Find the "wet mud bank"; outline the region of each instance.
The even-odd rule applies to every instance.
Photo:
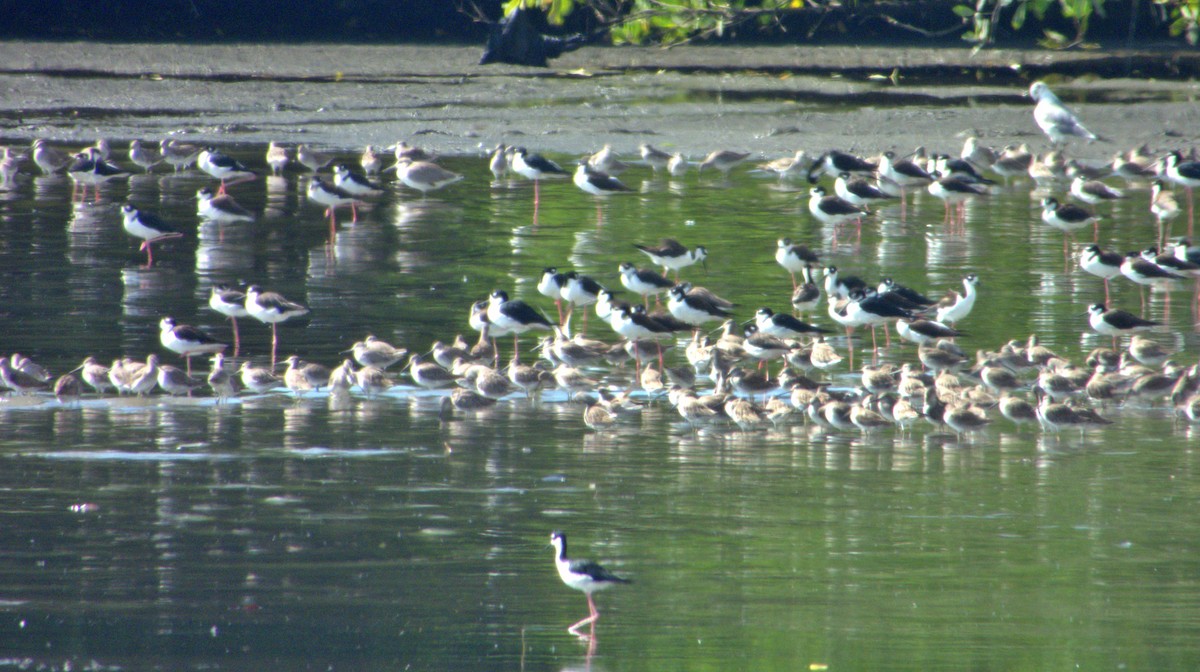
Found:
[[[87,143],[102,135],[116,141],[170,136],[221,144],[280,142],[346,149],[407,139],[452,154],[473,154],[501,140],[567,154],[592,150],[607,141],[628,154],[642,141],[694,156],[720,146],[770,155],[801,148],[909,149],[918,144],[951,150],[968,131],[992,143],[1045,143],[1032,121],[1024,91],[1031,80],[1047,77],[1098,133],[1115,141],[1077,148],[1083,157],[1104,158],[1127,146],[1145,143],[1157,148],[1190,146],[1200,126],[1199,88],[1194,80],[1200,55],[1190,52],[1062,52],[995,50],[972,55],[968,49],[789,47],[586,48],[557,60],[551,69],[477,65],[479,46],[193,45],[7,42],[2,44],[0,131],[9,142],[42,137],[69,143]]]

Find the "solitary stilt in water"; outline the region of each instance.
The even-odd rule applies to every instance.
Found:
[[[578,628],[595,623],[600,615],[594,603],[592,593],[609,587],[616,584],[631,583],[631,581],[614,575],[602,566],[592,561],[569,558],[567,554],[567,542],[565,532],[555,531],[551,533],[551,544],[556,549],[555,561],[560,577],[567,586],[585,593],[590,611],[589,616],[569,627],[568,632],[589,640],[590,636],[578,632]]]

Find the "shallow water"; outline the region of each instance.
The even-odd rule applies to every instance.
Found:
[[[919,427],[911,436],[825,433],[796,423],[768,431],[687,430],[661,401],[613,433],[587,431],[576,404],[509,399],[489,410],[439,422],[437,396],[401,389],[334,407],[327,397],[250,396],[221,408],[206,400],[86,401],[72,409],[41,398],[0,403],[0,544],[6,581],[0,601],[0,666],[259,670],[268,665],[293,669],[804,669],[1196,669],[1198,636],[1196,431],[1145,405],[1104,411],[1116,424],[1102,430],[1053,436],[1002,421],[963,441]],[[309,306],[313,314],[280,327],[281,352],[333,366],[367,332],[420,351],[463,330],[469,303],[498,287],[553,312],[533,287],[543,266],[573,267],[615,286],[618,262],[643,262],[630,244],[669,236],[710,249],[707,275],[696,266],[683,274],[734,300],[743,319],[762,304],[786,310],[791,284],[773,260],[776,238],[784,235],[821,249],[826,260],[867,279],[886,275],[936,295],[972,271],[983,278],[982,299],[963,326],[968,348],[991,348],[1036,331],[1044,344],[1073,359],[1106,341],[1087,333],[1083,310],[1104,295],[1100,282],[1063,262],[1061,235],[1042,226],[1027,182],[970,206],[965,235],[946,230],[938,201],[920,194],[903,222],[893,206],[865,226],[861,243],[834,245],[805,209],[806,190],[747,172],[667,181],[638,166],[624,176],[637,193],[596,201],[566,182],[544,184],[535,222],[531,184],[515,181],[492,184],[483,159],[451,156],[443,164],[467,179],[428,198],[397,190],[368,207],[329,244],[321,209],[302,198],[308,177],[294,173],[235,186],[230,193],[261,217],[251,225],[196,225],[194,192],[210,180],[198,174],[136,176],[72,206],[65,177],[27,178],[0,196],[1,352],[19,351],[62,373],[92,353],[102,360],[159,351],[157,322],[164,314],[227,338],[228,326],[206,307],[215,282],[256,283]],[[603,615],[591,647],[564,632],[587,608],[554,574],[547,536],[555,527],[570,533],[573,554],[599,559],[635,584],[597,595]],[[119,205],[129,199],[195,232],[157,247],[151,270],[120,226]],[[1144,246],[1153,236],[1143,188],[1106,211],[1101,240],[1116,250]],[[1173,291],[1169,324],[1153,334],[1191,364],[1200,348],[1188,306],[1190,287]],[[259,324],[243,323],[242,354],[260,363],[269,352],[269,333]],[[1137,311],[1137,289],[1116,281],[1113,303]],[[913,361],[911,345],[884,350],[888,361]],[[1163,295],[1155,294],[1148,314],[1165,318]],[[263,148],[243,145],[239,155],[257,163]],[[870,355],[856,334],[856,361]],[[844,366],[834,382],[856,384]]]

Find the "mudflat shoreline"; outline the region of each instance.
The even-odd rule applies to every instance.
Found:
[[[1136,77],[1078,77],[1092,65],[1103,71],[1116,59],[1144,57],[1136,53],[996,50],[828,47],[778,47],[586,48],[559,58],[551,69],[477,65],[479,46],[211,45],[0,42],[3,136],[9,143],[44,137],[65,143],[89,143],[102,136],[116,141],[171,136],[202,143],[306,143],[335,150],[406,140],[449,154],[472,154],[501,141],[569,155],[593,150],[607,142],[627,156],[643,141],[694,157],[719,147],[771,156],[836,147],[870,151],[918,146],[953,152],[969,132],[996,146],[1020,141],[1045,148],[1022,93],[1032,77],[1061,68],[1076,75],[1056,85],[1091,128],[1111,141],[1072,148],[1075,155],[1098,161],[1143,142],[1154,148],[1190,147],[1200,128],[1200,84]]]

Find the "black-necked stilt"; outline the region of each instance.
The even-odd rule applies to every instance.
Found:
[[[463,176],[448,170],[434,163],[426,161],[416,161],[409,159],[401,159],[395,166],[399,180],[407,186],[421,192],[423,197],[427,196],[429,192],[441,189],[462,180]]]
[[[617,193],[631,191],[628,187],[615,177],[592,166],[585,162],[580,162],[573,176],[573,181],[576,186],[585,192],[595,196],[605,196]]]
[[[140,210],[131,204],[124,204],[121,209],[123,217],[123,226],[127,233],[143,240],[139,249],[146,251],[147,255],[146,268],[152,267],[152,244],[164,240],[183,237],[182,230],[155,214]]]
[[[290,152],[284,147],[278,144],[274,141],[270,141],[265,156],[265,161],[271,169],[274,176],[279,176],[290,161]]]
[[[89,147],[74,156],[72,163],[67,168],[67,172],[76,185],[82,185],[81,199],[86,197],[88,184],[93,186],[95,194],[98,195],[99,185],[107,180],[128,177],[128,173],[109,163],[103,158],[95,147]]]
[[[212,354],[224,351],[228,345],[213,338],[207,334],[190,325],[177,325],[171,317],[165,317],[160,320],[160,342],[165,348],[185,357],[187,372],[190,376],[190,357],[199,354]]]
[[[254,215],[238,203],[232,196],[227,194],[215,195],[210,187],[203,187],[197,191],[197,214],[202,217],[211,221],[221,223],[243,221],[254,221]]]
[[[658,149],[647,143],[639,144],[639,152],[642,160],[650,166],[654,172],[665,169],[673,156],[669,153]]]
[[[883,277],[877,287],[876,290],[880,296],[891,299],[902,307],[915,311],[920,311],[934,305],[936,301],[925,296],[919,292],[896,282],[892,277]]]
[[[794,291],[797,285],[795,274],[802,271],[810,264],[819,263],[819,255],[802,244],[794,244],[791,239],[785,237],[777,240],[777,248],[775,254],[775,261],[790,273]]]
[[[1106,201],[1121,199],[1125,197],[1124,192],[1113,188],[1098,180],[1089,180],[1080,174],[1072,180],[1070,187],[1070,194],[1078,199],[1091,205],[1097,205]]]
[[[202,150],[195,146],[181,143],[174,139],[165,139],[160,142],[160,151],[164,161],[171,165],[175,173],[185,169],[196,163],[198,156]]]
[[[588,560],[572,559],[567,554],[567,538],[564,532],[555,530],[550,534],[551,545],[555,548],[555,564],[561,579],[568,587],[581,591],[587,596],[590,615],[569,627],[567,631],[581,637],[587,637],[577,631],[578,627],[595,623],[600,615],[592,596],[594,592],[619,584],[629,584],[630,580],[617,576],[599,564]]]
[[[296,161],[312,172],[318,172],[332,161],[332,156],[324,152],[320,152],[305,144],[299,144],[296,149]]]
[[[955,338],[964,334],[959,331],[938,321],[914,318],[899,318],[896,323],[896,330],[899,336],[905,340],[920,345],[930,345],[943,338]]]
[[[933,179],[925,169],[908,159],[896,159],[894,152],[888,151],[881,157],[878,168],[878,174],[881,180],[885,180],[897,185],[900,189],[901,207],[902,217],[906,208],[906,189],[928,185]]]
[[[307,314],[309,309],[299,304],[288,300],[278,293],[270,292],[262,292],[259,287],[252,285],[246,289],[245,308],[250,317],[272,326],[272,347],[271,366],[275,367],[277,346],[277,324],[292,318]]]
[[[926,187],[930,194],[943,201],[945,209],[944,222],[951,224],[958,222],[960,226],[965,226],[965,204],[968,199],[988,194],[988,185],[955,177],[943,176],[935,171],[931,176],[935,179]],[[958,215],[952,215],[952,205],[955,210]]]
[[[804,322],[790,315],[773,312],[770,308],[762,307],[756,312],[755,321],[759,333],[780,338],[798,338],[807,334],[813,334],[830,333],[826,329]]]
[[[1097,303],[1090,306],[1088,310],[1089,322],[1093,330],[1099,334],[1112,336],[1115,349],[1117,340],[1121,335],[1147,331],[1162,323],[1144,319],[1126,311],[1114,309],[1106,309],[1105,304]]]
[[[1184,276],[1162,267],[1144,258],[1139,251],[1131,251],[1126,254],[1120,269],[1121,274],[1130,280],[1143,287],[1150,286],[1162,285],[1171,281],[1187,279]],[[1141,293],[1141,301],[1142,309],[1145,310],[1145,294],[1143,289]],[[1169,297],[1169,293],[1165,296]]]
[[[557,268],[553,267],[544,268],[536,286],[539,293],[546,297],[554,300],[558,315],[558,321],[560,325],[563,321],[562,306],[562,291],[567,283],[566,274],[558,272]]]
[[[652,340],[658,343],[658,338],[669,335],[673,331],[671,327],[652,318],[647,314],[642,306],[630,306],[625,304],[614,307],[609,316],[609,322],[614,331],[631,343],[635,343],[641,340]],[[635,349],[634,356],[637,367],[641,368],[640,349]],[[657,349],[661,364],[662,350],[659,346]]]
[[[1063,232],[1064,264],[1069,257],[1068,242],[1074,231],[1093,225],[1095,231],[1094,238],[1098,241],[1098,227],[1099,217],[1085,208],[1068,203],[1063,205],[1056,199],[1052,197],[1046,197],[1041,201],[1042,209],[1041,220],[1046,224]]]
[[[231,322],[234,340],[234,358],[238,355],[240,348],[240,339],[237,321],[238,317],[248,317],[249,313],[245,308],[246,298],[245,293],[224,285],[215,285],[211,290],[209,301],[209,306],[215,311],[229,318]]]
[[[873,349],[877,350],[877,345],[875,339],[875,327],[885,325],[890,321],[902,318],[915,318],[914,314],[896,303],[878,294],[857,291],[850,294],[850,301],[846,308],[847,318],[872,328]],[[885,327],[886,344],[890,345],[890,333]]]
[[[317,175],[313,175],[310,179],[307,189],[307,199],[326,207],[326,214],[330,223],[330,236],[331,242],[336,235],[336,208],[345,205],[354,206],[352,210],[352,222],[356,222],[356,205],[359,201],[357,197],[349,192],[326,181]]]
[[[706,259],[708,255],[706,247],[698,245],[695,249],[690,250],[677,240],[670,238],[664,238],[656,245],[650,245],[634,244],[634,247],[649,257],[653,263],[664,267],[664,276],[669,269],[675,271],[676,279],[678,279],[678,273],[681,269],[699,262],[706,270]]]
[[[698,172],[702,173],[704,169],[710,167],[722,173],[723,178],[727,178],[730,171],[735,167],[749,158],[750,154],[728,150],[714,150],[708,154],[705,158],[698,166]]]
[[[830,297],[847,298],[852,292],[865,290],[868,286],[864,281],[856,276],[842,276],[838,268],[831,265],[823,269],[825,293]]]
[[[255,179],[258,175],[240,162],[212,147],[208,147],[199,153],[197,160],[197,166],[204,172],[220,181],[220,187],[218,193],[223,194],[227,186]]]
[[[1159,253],[1158,249],[1153,246],[1144,250],[1141,254],[1144,259],[1168,271],[1181,275],[1195,278],[1200,277],[1200,264],[1186,259],[1180,259],[1174,251]]]
[[[1097,140],[1097,136],[1084,127],[1075,114],[1064,105],[1045,83],[1037,81],[1030,86],[1029,95],[1036,103],[1033,112],[1035,122],[1055,145],[1059,145],[1071,137],[1080,137],[1090,141]]]
[[[703,292],[689,291],[685,285],[679,284],[669,290],[668,310],[676,318],[697,327],[709,321],[723,321],[731,315],[730,308],[724,306]]]
[[[1184,161],[1179,151],[1173,151],[1166,158],[1164,164],[1165,176],[1168,180],[1185,188],[1188,200],[1188,236],[1194,235],[1194,202],[1193,189],[1200,186],[1200,162],[1194,161]]]
[[[507,332],[513,334],[514,342],[514,358],[519,360],[518,339],[520,334],[532,329],[544,329],[553,330],[554,326],[546,317],[524,302],[516,299],[510,300],[506,292],[498,289],[490,294],[487,312],[488,321]]]
[[[638,269],[628,262],[622,262],[619,266],[620,282],[626,289],[644,297],[647,307],[649,295],[657,295],[670,289],[675,283],[655,271],[647,269]]]
[[[939,302],[936,316],[938,322],[946,323],[952,325],[970,314],[976,301],[977,289],[981,280],[973,273],[965,276],[962,281],[965,290],[961,294],[952,290]]]
[[[792,346],[781,337],[761,332],[755,323],[744,325],[742,347],[747,356],[757,360],[766,361],[784,357],[792,350]]]
[[[154,147],[143,145],[140,140],[135,139],[130,141],[128,155],[131,162],[140,167],[148,174],[154,166],[162,161],[161,153]]]
[[[835,194],[839,197],[852,205],[869,210],[872,202],[891,199],[891,196],[861,177],[852,178],[849,173],[843,172],[838,175],[834,183]]]
[[[534,203],[536,208],[540,199],[539,184],[541,180],[558,176],[568,176],[569,173],[553,161],[538,154],[531,154],[525,147],[517,147],[514,151],[511,166],[512,170],[528,179],[533,180],[535,193]]]
[[[575,306],[587,307],[595,303],[604,287],[592,278],[581,274],[576,271],[570,271],[563,276],[565,281],[561,291],[561,296],[568,306],[567,313],[565,320],[569,322]],[[587,314],[585,310],[581,326],[581,332],[585,330]]]
[[[995,182],[982,176],[971,162],[942,153],[933,157],[936,172],[940,173],[942,177],[958,179],[977,184],[995,184]]]
[[[836,150],[831,150],[817,158],[810,167],[808,173],[808,180],[815,184],[822,174],[858,173],[874,173],[878,168],[878,164],[848,153]]]
[[[341,163],[334,167],[334,185],[357,197],[365,197],[378,195],[384,191],[384,187],[380,184],[369,179],[366,175],[353,172],[347,164]]]
[[[815,186],[810,189],[810,197],[808,203],[808,209],[812,215],[824,224],[834,227],[836,240],[836,228],[849,221],[859,220],[868,213],[864,210],[835,195],[828,195],[823,187]]]
[[[1121,274],[1121,267],[1124,261],[1125,257],[1119,253],[1102,250],[1099,245],[1093,244],[1085,247],[1080,256],[1080,267],[1087,272],[1103,279],[1105,287],[1105,298],[1106,302],[1110,301],[1109,286],[1109,280]]]

